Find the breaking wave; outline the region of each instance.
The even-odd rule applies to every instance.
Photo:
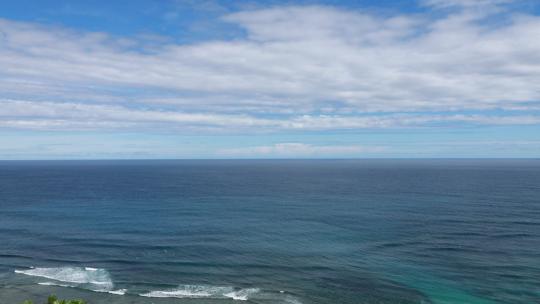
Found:
[[[258,293],[261,291],[257,288],[248,288],[246,289],[242,289],[231,292],[224,295],[226,297],[231,298],[235,300],[242,300],[244,301],[249,299],[247,298],[254,294]]]
[[[68,287],[75,287],[72,285],[64,284],[52,282],[39,282],[38,285],[51,286]]]
[[[46,285],[55,285],[63,287],[78,287],[100,292],[112,292],[114,287],[111,277],[107,270],[87,267],[86,268],[80,267],[60,267],[56,268],[33,268],[26,270],[15,270],[16,273],[32,276],[45,278],[63,283],[51,282],[43,282],[37,284]]]
[[[52,281],[38,282],[39,285],[79,288],[100,292],[118,295],[124,295],[129,290],[125,289],[114,289],[114,284],[108,271],[104,269],[85,267],[58,267],[56,268],[34,268],[23,270],[15,270],[15,273],[36,277],[45,278]],[[145,293],[139,294],[139,296],[153,298],[180,298],[229,299],[242,301],[253,300],[270,300],[274,303],[297,304],[302,304],[297,298],[285,293],[284,291],[275,292],[269,291],[262,292],[259,288],[239,288],[228,286],[194,285],[181,285],[176,288],[165,290],[156,290]]]
[[[217,298],[215,299],[224,298],[230,298],[236,300],[248,300],[249,297],[261,291],[257,288],[236,289],[232,287],[213,286],[203,285],[180,285],[178,288],[166,290],[151,291],[140,295],[145,297],[164,298]]]

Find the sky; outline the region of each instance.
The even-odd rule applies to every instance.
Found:
[[[0,159],[118,159],[347,158],[540,158],[540,0],[410,0],[304,1],[132,0],[104,1],[0,0]]]

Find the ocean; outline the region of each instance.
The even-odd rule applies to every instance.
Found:
[[[540,160],[216,160],[106,161],[0,161],[0,304],[18,304],[27,298],[41,304],[50,293],[65,297],[86,299],[90,303],[200,303],[377,304],[416,303],[451,304],[540,303]]]

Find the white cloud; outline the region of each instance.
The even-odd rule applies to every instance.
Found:
[[[353,115],[288,115],[284,117],[264,118],[242,114],[223,114],[182,112],[139,108],[129,108],[117,105],[92,105],[77,103],[38,102],[0,99],[0,127],[42,130],[54,130],[131,129],[167,132],[168,131],[183,132],[202,131],[222,132],[226,130],[231,131],[254,133],[283,130],[287,131],[298,130],[306,131],[368,129],[433,126],[444,126],[450,123],[464,123],[474,125],[529,125],[540,124],[540,115],[514,115],[444,114],[417,113],[413,114],[375,114],[359,116]]]
[[[238,12],[224,17],[226,21],[246,29],[247,37],[229,41],[215,41],[184,45],[167,42],[157,47],[154,41],[149,45],[143,40],[119,38],[103,33],[88,33],[37,24],[0,20],[0,92],[5,99],[0,103],[0,126],[6,128],[150,128],[181,129],[250,131],[254,128],[260,131],[291,129],[312,130],[419,126],[442,122],[463,122],[479,124],[539,124],[538,109],[540,101],[540,16],[506,13],[507,23],[492,26],[482,21],[486,16],[478,12],[457,11],[436,19],[429,15],[399,15],[384,17],[360,11],[347,11],[325,6],[288,6]],[[454,0],[443,3],[465,6],[502,3],[507,1],[476,1]],[[441,6],[443,1],[432,0],[425,2],[433,6]],[[503,110],[498,115],[490,114],[489,110]]]
[[[288,143],[278,143],[273,145],[263,146],[258,146],[219,150],[217,154],[227,157],[310,157],[359,157],[366,154],[384,151],[384,147],[370,147],[355,145],[348,145],[320,146],[294,142]]]
[[[510,3],[517,0],[422,0],[423,4],[427,6],[431,6],[439,8],[460,7],[468,8],[473,7],[480,7],[491,6]]]

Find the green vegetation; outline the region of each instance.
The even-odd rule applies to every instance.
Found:
[[[52,295],[48,297],[46,304],[85,304],[87,303],[83,300],[62,300],[58,299],[55,295]],[[33,302],[28,300],[24,302],[22,303],[24,304],[33,304]]]

